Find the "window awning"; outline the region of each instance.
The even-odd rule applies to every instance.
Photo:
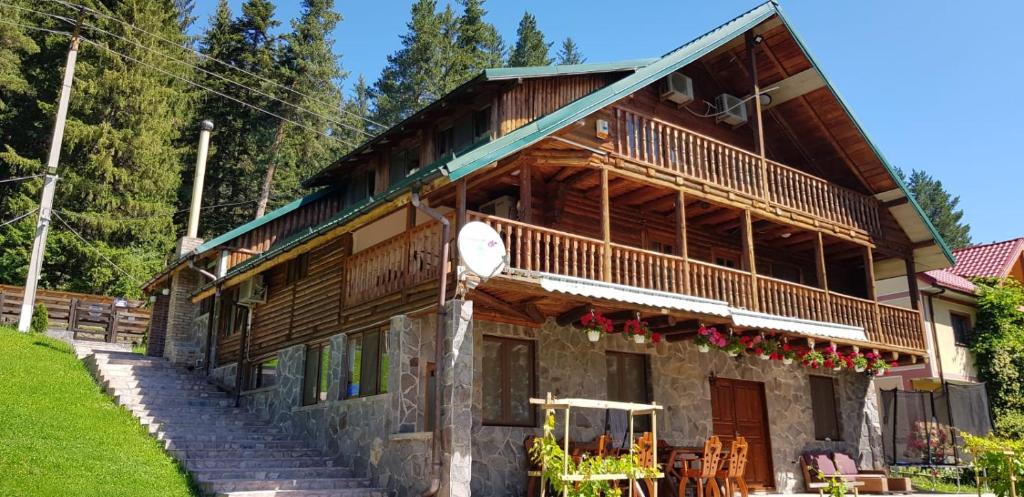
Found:
[[[569,294],[592,298],[611,300],[658,308],[672,309],[701,314],[720,316],[730,316],[730,310],[726,302],[660,291],[644,289],[611,283],[547,273],[533,273],[544,290]]]
[[[803,335],[863,341],[868,341],[865,331],[862,327],[852,326],[834,323],[801,319],[768,314],[730,307],[730,313],[733,323],[738,326],[764,329],[773,331],[792,332]]]

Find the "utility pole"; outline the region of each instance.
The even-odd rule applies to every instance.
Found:
[[[80,40],[80,32],[85,8],[81,8],[71,39],[59,99],[57,111],[44,181],[44,185],[37,219],[37,223],[19,321],[18,330],[22,332],[28,332],[33,313],[38,281],[40,275],[50,220],[55,189],[58,178],[57,172],[70,97]]]

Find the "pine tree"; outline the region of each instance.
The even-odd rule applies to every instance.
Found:
[[[175,210],[174,194],[186,151],[179,147],[180,130],[192,120],[190,94],[183,83],[163,73],[192,76],[185,67],[136,45],[153,46],[152,38],[107,18],[93,18],[90,22],[129,41],[108,36],[99,39],[107,46],[142,62],[138,63],[91,45],[82,45],[63,143],[54,209],[56,216],[51,226],[41,281],[42,287],[137,296],[140,282],[159,269],[174,240],[175,231],[171,216]],[[34,104],[19,109],[18,120],[23,124],[16,129],[2,160],[7,165],[28,173],[40,172],[48,150],[48,136],[52,124],[60,71],[67,48],[67,39],[58,37],[39,43],[42,52],[22,62],[25,73],[43,76],[35,85]],[[175,9],[168,9],[163,1],[111,2],[110,14],[146,31],[182,44],[186,41]],[[0,256],[0,273],[20,284],[27,261],[27,247],[19,247]],[[6,205],[19,209],[38,204],[39,182],[25,182],[6,199]],[[177,59],[187,58],[185,51],[170,49]]]
[[[338,85],[346,76],[332,50],[333,44],[330,34],[341,20],[341,16],[334,10],[333,0],[304,0],[301,17],[292,23],[293,31],[284,37],[285,45],[278,65],[283,68],[279,81],[291,91],[279,92],[286,104],[279,102],[274,107],[278,114],[305,126],[299,127],[282,120],[278,122],[273,139],[266,154],[262,184],[255,217],[263,216],[272,192],[284,203],[301,194],[300,182],[325,166],[343,150],[352,147],[312,130],[328,133],[348,143],[358,143],[362,137],[359,127],[341,120],[342,95]],[[297,107],[315,112],[305,112]]]
[[[465,77],[471,77],[484,69],[503,66],[504,60],[504,44],[497,30],[494,25],[485,21],[486,11],[483,5],[485,0],[459,0],[464,10],[459,22],[458,45],[465,59],[463,67],[458,68]]]
[[[219,206],[204,211],[200,224],[200,237],[209,239],[251,219],[266,166],[266,155],[278,125],[278,119],[208,92],[202,95],[197,117],[213,120],[215,127],[211,140],[203,201],[204,207]],[[276,108],[274,101],[263,95],[276,95],[281,90],[263,79],[280,78],[287,68],[278,64],[282,57],[280,39],[272,33],[279,23],[273,19],[274,6],[266,0],[246,0],[238,18],[233,17],[226,0],[220,0],[217,10],[211,17],[208,29],[200,39],[200,50],[203,54],[243,69],[249,73],[230,70],[209,59],[202,59],[201,68],[227,76],[252,90],[215,78],[205,78],[204,84],[219,92],[237,97],[265,109]],[[186,164],[178,205],[189,206],[193,176],[193,164],[191,160]],[[195,122],[188,129],[194,148]],[[178,222],[183,222],[185,214],[180,214]]]
[[[583,55],[574,41],[568,36],[563,42],[560,50],[557,56],[557,64],[562,65],[582,64],[587,60]]]
[[[906,181],[909,190],[920,205],[932,223],[949,246],[955,249],[971,245],[970,225],[962,220],[964,214],[963,210],[957,208],[960,201],[959,196],[952,196],[943,186],[942,182],[935,179],[924,171],[913,170],[908,180],[903,172],[898,170],[898,175]]]
[[[520,22],[517,32],[517,40],[508,62],[510,67],[543,66],[548,65],[552,62],[548,54],[551,44],[546,42],[543,33],[538,29],[536,18],[527,11]]]
[[[363,131],[362,136],[356,140],[360,142],[365,140],[369,136],[379,132],[370,121],[371,115],[372,96],[371,91],[365,80],[364,76],[360,74],[355,85],[352,90],[352,96],[345,101],[344,108],[346,112],[342,117],[342,120]]]

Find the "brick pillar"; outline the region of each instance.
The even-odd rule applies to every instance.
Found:
[[[199,307],[191,302],[191,296],[204,282],[203,276],[193,269],[186,267],[175,272],[171,278],[169,287],[167,324],[163,355],[173,363],[184,366],[196,366],[205,358],[206,333],[205,320],[197,320],[196,313]],[[201,239],[184,237],[178,241],[176,250],[179,256],[187,254],[202,243]]]
[[[472,418],[473,372],[473,340],[472,325],[473,301],[451,300],[446,304],[445,325],[444,360],[439,381],[442,404],[441,426],[442,434],[442,457],[443,463],[439,495],[447,497],[467,497],[471,496],[472,456]]]
[[[162,357],[164,353],[164,346],[166,338],[170,297],[161,293],[156,295],[156,300],[154,304],[150,321],[150,328],[148,334],[146,355],[154,357]]]

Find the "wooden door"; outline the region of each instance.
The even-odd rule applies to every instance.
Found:
[[[749,454],[745,479],[751,487],[762,488],[774,487],[773,468],[771,456],[770,435],[766,408],[764,384],[760,382],[718,378],[711,378],[711,398],[713,422],[713,433],[723,441],[723,451],[728,452],[735,435],[743,435],[749,444]]]

